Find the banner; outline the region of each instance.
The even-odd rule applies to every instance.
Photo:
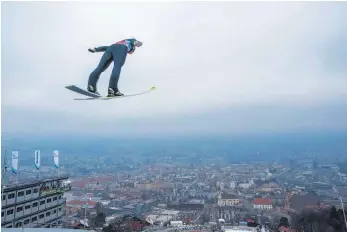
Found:
[[[18,170],[18,163],[19,155],[19,151],[12,151],[12,172],[16,174],[17,174]]]
[[[35,153],[35,167],[38,171],[40,168],[40,150],[36,150]]]
[[[56,149],[53,153],[54,166],[57,168],[59,168],[59,151],[57,150]]]

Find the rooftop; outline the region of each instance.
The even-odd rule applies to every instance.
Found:
[[[242,226],[226,226],[224,227],[225,231],[226,232],[245,232],[256,231],[256,228],[252,227]]]
[[[4,193],[19,189],[29,188],[44,183],[53,181],[64,180],[68,179],[68,176],[62,176],[60,177],[56,177],[44,179],[42,180],[29,182],[27,183],[11,184],[3,186],[4,187],[3,189]]]
[[[256,205],[272,205],[272,201],[271,199],[263,198],[257,198],[252,202]]]
[[[221,196],[222,199],[238,199],[239,197],[233,194],[227,193],[222,193]]]
[[[73,200],[65,203],[67,204],[65,205],[86,205],[86,201],[78,200]],[[87,204],[90,205],[95,205],[97,202],[92,201],[88,200]]]

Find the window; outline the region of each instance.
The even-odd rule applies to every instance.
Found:
[[[33,191],[33,193],[38,193],[38,188],[35,188]]]
[[[14,227],[18,227],[17,228],[22,226],[22,224],[23,223],[19,222],[15,224],[17,225]]]
[[[32,222],[33,222],[37,221],[37,217],[36,216],[32,218]]]
[[[53,214],[54,214],[58,211],[55,210],[53,210]]]
[[[29,219],[25,219],[27,220],[24,220],[24,225],[29,224],[30,220]]]
[[[53,201],[56,201],[57,199],[57,197],[53,197]]]
[[[10,210],[8,210],[6,214],[9,215],[13,214],[14,210],[12,209]]]
[[[31,190],[27,190],[26,193],[26,195],[30,195],[31,194]]]
[[[31,206],[30,205],[26,205],[25,208],[25,210],[30,209]]]
[[[1,217],[4,217],[4,211],[1,212]]]
[[[40,214],[42,215],[39,215],[39,219],[43,219],[44,218],[44,214]]]
[[[16,194],[12,193],[8,195],[8,199],[11,199],[15,197],[15,195]]]
[[[4,194],[2,198],[3,201],[7,200],[6,199],[6,195]]]
[[[33,207],[37,207],[38,206],[38,202],[34,202],[33,205]]]
[[[60,194],[59,199],[62,199],[62,195],[61,196]]]
[[[45,203],[44,199],[43,201],[40,201],[40,205],[46,204]]]
[[[53,200],[50,198],[48,200],[47,198],[47,203],[49,203]]]
[[[23,211],[23,206],[19,207],[18,206],[16,211],[19,212]]]
[[[24,191],[20,191],[22,192],[19,192],[18,191],[17,196],[20,197],[24,196]]]
[[[52,213],[48,212],[46,213],[46,217],[50,216],[50,214]]]

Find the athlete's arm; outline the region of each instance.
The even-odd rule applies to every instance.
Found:
[[[131,50],[127,53],[130,54],[134,53],[134,52],[136,49],[135,45],[132,49],[133,50]]]
[[[94,47],[93,49],[89,48],[88,51],[93,53],[98,52],[103,52],[107,50],[108,46],[102,46],[98,47]]]

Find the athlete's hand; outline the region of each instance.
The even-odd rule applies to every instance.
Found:
[[[92,53],[95,53],[96,51],[96,49],[94,47],[93,49],[89,48],[88,51]]]

